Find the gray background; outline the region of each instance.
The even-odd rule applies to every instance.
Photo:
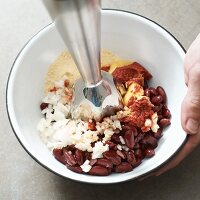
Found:
[[[134,181],[113,185],[90,185],[63,179],[49,172],[34,161],[24,150],[18,142],[11,129],[7,117],[5,103],[5,90],[8,74],[15,57],[21,48],[31,36],[50,22],[50,20],[44,8],[39,0],[12,0],[6,1],[0,0],[0,82],[0,95],[1,99],[0,104],[0,166],[0,199],[62,199],[110,199],[134,199],[175,200],[195,200],[200,199],[200,191],[199,187],[200,181],[200,161],[199,157],[200,151],[199,147],[175,169],[159,177],[153,177],[141,182]],[[183,45],[187,49],[192,41],[200,31],[200,4],[199,0],[108,0],[102,0],[103,7],[123,9],[135,12],[150,18],[159,23],[170,31]]]

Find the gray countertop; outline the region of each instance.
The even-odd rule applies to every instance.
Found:
[[[175,169],[161,176],[147,179],[141,182],[135,181],[112,185],[90,185],[67,180],[57,176],[48,171],[35,162],[24,150],[19,143],[13,133],[9,124],[6,112],[5,95],[7,78],[13,62],[18,52],[31,36],[50,22],[50,20],[44,8],[39,0],[12,0],[6,1],[0,0],[0,6],[1,10],[0,15],[0,81],[0,94],[1,98],[0,105],[0,121],[1,125],[0,130],[0,199],[14,199],[18,200],[25,199],[85,199],[89,200],[96,199],[120,199],[132,199],[177,200],[200,200],[200,192],[199,188],[200,182],[200,161],[199,157],[200,151],[199,147]],[[171,32],[183,45],[187,49],[195,37],[200,31],[200,4],[199,0],[108,0],[102,0],[103,7],[121,9],[131,11],[145,16],[159,23]]]

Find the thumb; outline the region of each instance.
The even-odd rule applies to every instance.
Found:
[[[185,98],[184,99],[182,105],[182,111],[181,116],[182,126],[185,131],[191,134],[195,134],[198,132],[200,123],[200,64],[191,67],[189,72],[188,73],[188,91]]]

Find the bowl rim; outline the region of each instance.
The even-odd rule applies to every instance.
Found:
[[[119,180],[114,182],[112,181],[99,183],[101,182],[95,182],[84,180],[79,180],[64,176],[54,171],[40,161],[27,149],[18,136],[18,135],[13,126],[11,116],[9,112],[8,97],[8,91],[10,80],[11,75],[16,62],[27,45],[39,34],[47,28],[51,26],[53,22],[45,26],[32,36],[23,46],[15,58],[10,70],[7,81],[6,90],[6,109],[9,122],[13,132],[16,137],[18,141],[24,149],[31,157],[33,159],[40,165],[49,171],[61,177],[75,181],[82,182],[82,183],[99,184],[114,184],[127,181],[133,180],[147,176],[157,169],[161,168],[164,165],[172,159],[181,149],[187,141],[188,140],[188,136],[186,136],[184,140],[177,150],[167,159],[159,165],[158,166],[143,174],[135,177],[131,177],[126,179],[127,180]],[[119,9],[103,8],[101,9],[104,11],[126,13],[137,16],[151,22],[159,27],[172,37],[182,50],[186,54],[186,50],[177,38],[165,28],[163,26],[149,18],[139,14],[129,11]]]

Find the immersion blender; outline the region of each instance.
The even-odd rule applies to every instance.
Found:
[[[100,67],[100,45],[101,23],[101,0],[42,0],[48,11],[51,17],[54,21],[57,29],[65,43],[71,54],[74,60],[81,75],[82,79],[77,81],[74,86],[74,97],[72,105],[72,113],[79,107],[83,104],[88,103],[94,112],[98,111],[99,115],[97,118],[100,119],[107,111],[107,113],[111,111],[110,107],[111,108],[117,108],[119,105],[119,99],[120,97],[118,92],[113,81],[113,77],[109,73],[105,72],[101,72]]]

